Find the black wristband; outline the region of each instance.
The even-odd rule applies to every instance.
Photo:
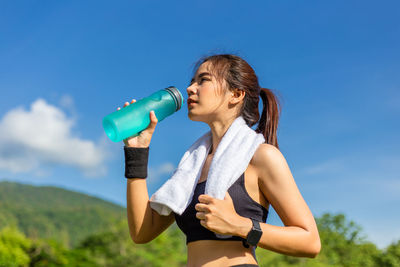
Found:
[[[125,177],[128,178],[146,178],[147,176],[148,159],[149,151],[149,147],[144,148],[130,147],[126,147],[125,145],[124,149],[125,159]]]

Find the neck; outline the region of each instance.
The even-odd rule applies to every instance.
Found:
[[[237,117],[230,117],[228,118],[218,119],[208,123],[209,126],[211,130],[212,136],[212,143],[211,148],[209,152],[209,155],[214,155],[215,152],[218,145],[229,128],[233,122],[236,118]]]

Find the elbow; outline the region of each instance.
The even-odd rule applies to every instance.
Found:
[[[150,240],[146,239],[143,238],[138,235],[135,234],[130,231],[130,236],[132,241],[136,244],[145,244],[150,242]]]
[[[150,240],[142,239],[137,237],[133,237],[131,236],[132,241],[136,244],[144,244],[149,243]]]
[[[321,250],[321,243],[320,238],[318,233],[314,234],[315,233],[310,233],[307,237],[302,240],[302,246],[298,246],[298,248],[302,247],[295,253],[291,255],[293,256],[303,257],[310,258],[316,258],[319,254]]]
[[[132,239],[135,244],[145,244],[149,242],[148,240],[138,239]]]
[[[321,250],[321,243],[319,237],[317,239],[310,243],[310,244],[308,248],[307,255],[307,257],[312,258],[316,258],[320,252]]]

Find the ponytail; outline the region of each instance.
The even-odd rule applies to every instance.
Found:
[[[273,145],[279,149],[277,138],[277,130],[279,118],[281,110],[280,105],[277,98],[271,90],[266,88],[260,88],[260,95],[263,102],[263,108],[260,120],[257,127],[256,132],[258,133],[262,133],[267,143]]]

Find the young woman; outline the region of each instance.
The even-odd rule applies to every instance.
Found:
[[[179,215],[172,212],[167,216],[161,216],[150,207],[146,179],[129,176],[127,183],[127,209],[130,234],[135,243],[146,243],[154,239],[175,221],[187,236],[187,253],[188,266],[258,266],[255,254],[255,246],[292,256],[314,257],[319,253],[321,245],[317,228],[314,218],[298,189],[285,159],[279,150],[276,133],[278,124],[279,106],[275,96],[269,89],[260,88],[257,77],[248,63],[238,56],[225,54],[209,56],[200,60],[195,69],[195,74],[187,90],[188,96],[188,119],[208,123],[212,134],[212,146],[203,166],[192,201],[183,214]],[[245,172],[231,187],[223,200],[215,199],[203,193],[210,165],[217,147],[232,123],[238,116],[242,116],[249,128],[259,122],[256,132],[264,135],[266,143],[259,145]],[[139,136],[125,140],[125,156],[135,155],[145,163],[139,168],[147,168],[148,148],[158,120],[152,111],[150,117],[151,124]],[[283,222],[283,227],[265,224],[269,206],[273,207]],[[219,240],[214,233],[233,235],[230,239]],[[260,118],[258,106],[260,96],[264,107]],[[124,107],[130,104],[126,102]]]

